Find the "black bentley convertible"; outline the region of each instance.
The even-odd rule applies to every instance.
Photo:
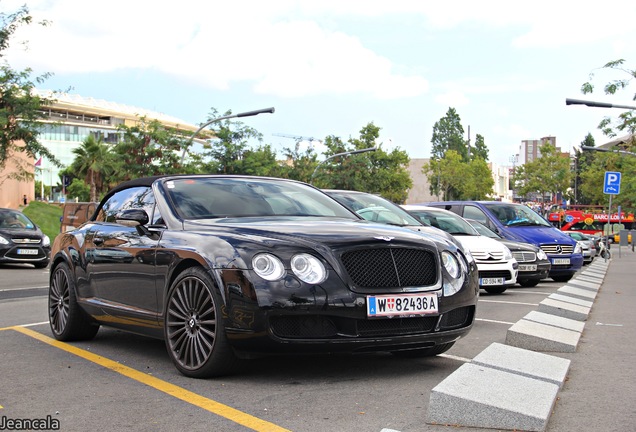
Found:
[[[101,324],[165,340],[169,355],[179,371],[190,377],[206,377],[230,373],[237,365],[236,359],[279,353],[329,353],[388,352],[404,356],[431,356],[444,352],[473,327],[478,290],[474,262],[449,242],[405,229],[366,222],[311,185],[269,177],[186,175],[136,179],[119,185],[104,197],[91,219],[77,229],[60,234],[53,244],[49,296],[49,319],[54,337],[66,341],[94,338]]]

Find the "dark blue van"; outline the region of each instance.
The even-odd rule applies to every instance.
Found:
[[[451,211],[465,218],[478,220],[506,239],[534,244],[542,249],[549,257],[551,264],[549,277],[558,282],[565,282],[571,279],[574,275],[583,266],[583,257],[581,248],[577,242],[553,226],[537,213],[527,206],[520,204],[495,201],[446,201],[442,202],[425,203],[424,205],[446,209]]]

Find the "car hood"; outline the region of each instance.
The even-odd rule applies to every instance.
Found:
[[[492,252],[496,251],[501,252],[505,252],[506,246],[502,243],[498,241],[488,237],[479,235],[477,236],[470,235],[460,236],[455,236],[471,253],[476,252]]]
[[[576,241],[560,231],[556,228],[552,227],[532,226],[526,226],[522,227],[505,227],[501,230],[500,234],[506,238],[512,240],[530,243],[539,245],[542,244],[565,244],[576,245]]]
[[[519,242],[505,239],[501,239],[497,241],[499,241],[505,245],[512,251],[529,251],[536,252],[538,248],[535,246],[528,243],[523,242]]]
[[[230,220],[226,222],[212,221],[189,221],[184,223],[184,229],[188,231],[206,229],[239,231],[241,236],[251,236],[256,240],[255,235],[262,239],[269,238],[288,241],[294,243],[301,243],[307,246],[314,247],[318,244],[327,245],[332,248],[336,248],[354,243],[411,243],[415,242],[437,248],[442,242],[447,246],[446,242],[433,236],[400,227],[368,222],[363,220],[357,221],[313,219],[309,221],[305,218],[300,219],[286,218],[267,219],[255,218],[244,219],[240,222],[234,223]]]
[[[6,238],[19,238],[40,239],[44,236],[40,229],[36,228],[13,228],[9,229],[5,228],[4,229],[0,229],[0,233]]]

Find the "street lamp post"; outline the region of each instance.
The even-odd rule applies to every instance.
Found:
[[[609,108],[633,109],[636,109],[636,106],[632,106],[613,104],[603,102],[591,101],[582,100],[576,99],[566,98],[566,105],[584,105],[592,107]]]
[[[320,166],[321,166],[328,161],[337,157],[368,152],[377,150],[377,147],[370,147],[372,148],[367,148],[350,151],[340,153],[332,155],[333,156],[328,157],[317,165],[310,178],[310,184],[313,184],[313,180]]]
[[[188,148],[193,142],[198,133],[211,124],[215,122],[227,119],[234,118],[242,117],[253,116],[264,113],[275,113],[275,108],[273,107],[257,110],[234,114],[224,116],[212,119],[205,123],[201,126],[192,134],[187,143],[184,147],[181,158],[181,166],[183,166],[185,155]]]

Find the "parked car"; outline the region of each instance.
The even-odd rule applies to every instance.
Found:
[[[507,247],[502,243],[488,237],[480,235],[471,224],[461,217],[449,211],[432,207],[417,205],[403,205],[402,207],[424,223],[448,232],[456,237],[470,252],[477,264],[480,288],[491,294],[501,294],[509,287],[515,285],[518,275],[518,264]]]
[[[547,255],[539,248],[529,243],[512,241],[503,238],[488,228],[480,222],[475,220],[466,219],[480,234],[494,239],[506,245],[518,263],[518,273],[517,282],[524,287],[534,287],[543,279],[548,278],[549,272],[551,265]]]
[[[597,254],[597,249],[596,244],[593,238],[583,233],[570,231],[562,231],[566,234],[574,239],[580,244],[585,265],[591,263]]]
[[[568,282],[583,265],[583,258],[582,251],[577,242],[552,225],[536,212],[525,205],[498,201],[445,201],[428,203],[426,205],[451,211],[465,218],[479,221],[498,234],[506,239],[530,243],[542,249],[551,261],[551,266],[549,277],[558,282]]]
[[[0,208],[0,263],[25,263],[32,264],[37,268],[44,268],[48,267],[51,248],[50,240],[48,236],[44,234],[36,224],[24,214],[17,210],[5,208]]]
[[[218,376],[236,370],[237,359],[279,353],[389,352],[404,357],[432,356],[444,352],[472,329],[479,289],[470,282],[468,262],[454,244],[405,229],[365,221],[313,186],[290,180],[243,176],[178,175],[136,179],[118,185],[103,198],[92,217],[79,228],[59,234],[54,241],[49,292],[49,321],[54,338],[65,341],[93,339],[101,324],[164,339],[170,359],[182,374],[192,377]]]
[[[328,195],[350,210],[365,219],[369,221],[403,227],[416,231],[440,237],[455,244],[466,256],[469,262],[475,263],[469,251],[452,235],[447,232],[423,223],[401,207],[382,197],[374,194],[359,191],[337,190],[322,190]]]

